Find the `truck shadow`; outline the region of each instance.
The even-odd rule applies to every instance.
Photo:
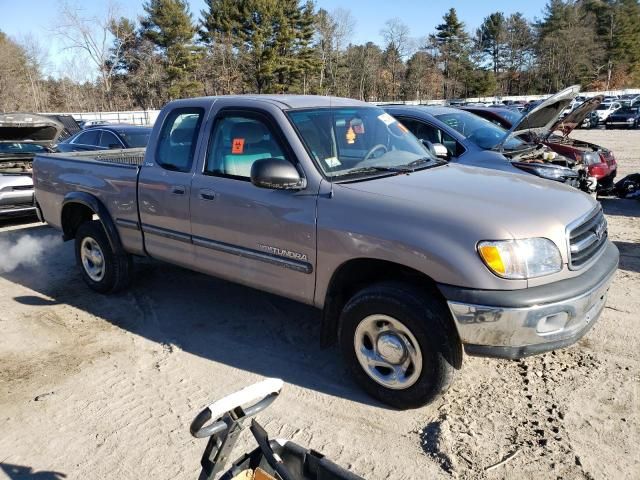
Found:
[[[602,198],[600,202],[606,215],[630,217],[640,217],[640,202],[636,199],[606,198]]]
[[[52,471],[34,471],[31,467],[11,464],[2,462],[0,465],[0,471],[4,473],[10,480],[25,480],[29,479],[34,480],[58,480],[68,477],[64,473]]]
[[[612,242],[618,247],[620,254],[619,269],[627,271],[640,273],[640,244],[636,243],[619,241]]]
[[[136,260],[133,284],[127,292],[106,296],[91,291],[83,282],[75,262],[72,241],[52,247],[35,266],[22,266],[0,275],[8,280],[33,290],[37,294],[14,297],[15,302],[32,306],[43,307],[58,304],[67,304],[165,346],[175,345],[184,351],[217,362],[265,376],[282,378],[286,382],[327,394],[381,407],[352,383],[336,347],[322,349],[319,344],[320,332],[320,312],[316,309],[286,299],[163,263],[145,259]],[[45,225],[18,231],[0,232],[0,241],[14,242],[25,233],[37,238],[57,233]]]

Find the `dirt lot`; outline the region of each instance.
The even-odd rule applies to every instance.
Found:
[[[318,345],[318,312],[272,296],[156,262],[137,261],[135,285],[129,292],[107,298],[86,289],[74,264],[72,245],[52,240],[40,259],[14,269],[6,264],[0,274],[0,478],[197,478],[199,457],[205,442],[192,439],[187,428],[194,414],[210,400],[266,376],[279,376],[288,383],[280,399],[259,417],[270,433],[310,446],[366,478],[499,478],[640,479],[640,404],[638,399],[640,352],[640,202],[606,198],[603,203],[610,225],[610,235],[621,251],[621,264],[602,318],[586,338],[574,347],[517,362],[467,358],[451,390],[439,402],[418,410],[403,412],[389,410],[365,397],[347,376],[336,349],[321,350]],[[613,148],[620,163],[619,176],[640,171],[640,131],[582,131],[577,136]],[[0,228],[0,257],[24,235],[41,238],[56,232],[40,224],[12,222]],[[487,469],[515,452],[507,463]],[[246,438],[235,452],[250,444]]]

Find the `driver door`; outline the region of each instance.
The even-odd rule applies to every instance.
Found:
[[[424,121],[413,118],[404,117],[400,115],[394,114],[395,117],[420,140],[428,141],[432,144],[441,144],[446,148],[447,152],[446,160],[450,161],[454,160],[464,152],[464,149],[453,137],[443,130]]]
[[[197,268],[204,272],[243,284],[287,296],[306,303],[312,302],[315,285],[316,232],[316,193],[308,190],[275,190],[257,187],[250,182],[251,166],[257,159],[278,158],[294,163],[302,175],[302,170],[283,138],[278,125],[267,116],[255,110],[221,110],[215,118],[202,171],[196,172],[191,183],[191,229]]]

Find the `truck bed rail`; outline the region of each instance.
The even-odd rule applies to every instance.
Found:
[[[53,158],[60,158],[71,161],[88,162],[106,163],[130,166],[136,167],[141,166],[144,160],[145,148],[136,148],[132,149],[117,149],[93,151],[73,152],[46,154],[40,156],[49,156]]]

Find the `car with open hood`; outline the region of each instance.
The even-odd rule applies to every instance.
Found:
[[[570,158],[558,154],[542,143],[523,140],[522,135],[536,136],[548,130],[561,113],[577,94],[579,87],[575,86],[564,90],[540,103],[523,115],[513,110],[516,119],[509,130],[467,111],[443,107],[436,107],[388,105],[384,106],[385,110],[396,118],[415,135],[426,143],[438,156],[452,162],[492,169],[532,174],[547,179],[561,182],[586,191],[590,191],[588,178],[586,170],[577,166],[577,162]]]
[[[605,121],[605,128],[609,129],[618,128],[631,128],[635,129],[640,128],[640,103],[637,103],[631,106],[624,106],[612,113]]]
[[[0,115],[0,217],[33,214],[35,210],[33,204],[33,184],[31,173],[33,159],[36,154],[52,152],[59,137],[65,130],[65,125],[61,122],[48,116],[29,113],[9,113]]]
[[[545,131],[539,131],[535,137],[528,132],[523,135],[524,139],[530,142],[538,142],[545,145],[558,154],[571,159],[577,164],[586,167],[588,175],[597,182],[596,191],[600,193],[607,193],[612,187],[617,171],[617,162],[612,151],[604,147],[588,142],[568,137],[574,129],[584,124],[602,102],[603,96],[596,96],[586,100],[564,117],[558,120]],[[522,118],[517,112],[502,109],[467,107],[463,109],[493,122],[509,130],[514,123]]]

